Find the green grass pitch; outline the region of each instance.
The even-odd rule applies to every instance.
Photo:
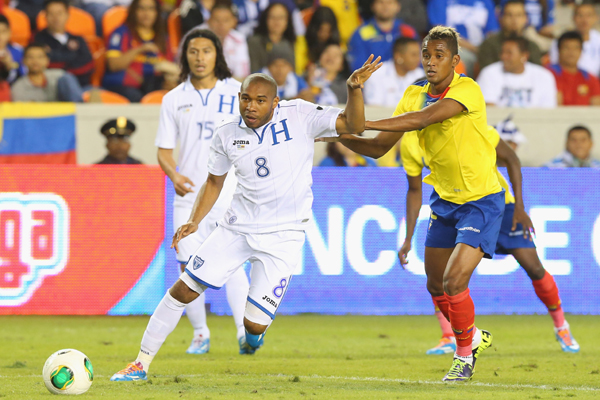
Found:
[[[191,335],[190,323],[184,318],[156,357],[147,382],[114,383],[109,381],[110,376],[135,358],[148,317],[64,317],[20,316],[0,317],[0,399],[50,399],[52,395],[46,390],[41,377],[42,364],[50,354],[62,348],[75,348],[86,353],[93,363],[95,379],[91,389],[82,397],[93,399],[404,399],[600,399],[600,316],[567,316],[574,334],[581,346],[580,354],[564,354],[554,338],[551,320],[548,316],[478,316],[477,325],[494,333],[494,347],[482,354],[472,381],[465,384],[445,384],[440,381],[452,362],[450,356],[425,356],[424,351],[438,342],[439,330],[435,316],[340,316],[302,315],[278,317],[265,338],[265,346],[253,356],[239,356],[232,317],[208,316],[211,333],[211,352],[203,356],[185,354]]]

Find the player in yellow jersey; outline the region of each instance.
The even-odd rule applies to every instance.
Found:
[[[470,78],[458,74],[454,71],[460,60],[458,53],[458,34],[453,28],[438,26],[431,29],[422,44],[422,64],[427,78],[410,86],[405,92],[392,118],[366,122],[365,129],[383,131],[374,138],[366,138],[350,135],[342,135],[336,139],[357,153],[377,158],[385,154],[406,132],[417,130],[420,144],[425,150],[430,162],[431,173],[424,181],[435,186],[431,198],[431,216],[425,247],[425,261],[427,277],[427,287],[437,305],[450,322],[458,345],[451,367],[444,381],[463,381],[471,379],[475,363],[482,351],[491,346],[492,336],[489,332],[478,330],[474,323],[474,305],[469,293],[468,285],[472,273],[483,257],[492,258],[504,213],[504,194],[496,173],[495,141],[488,131],[485,101],[478,85]]]
[[[497,160],[506,166],[515,195],[511,194],[508,184],[503,176],[497,171],[499,181],[505,192],[505,211],[497,244],[495,250],[495,254],[511,254],[524,269],[532,281],[536,295],[546,305],[554,323],[554,332],[564,352],[579,352],[579,346],[571,334],[568,322],[565,319],[557,286],[551,274],[545,270],[537,254],[532,238],[523,234],[533,228],[532,223],[525,213],[521,187],[520,161],[514,151],[501,139],[495,128],[488,126],[489,130],[495,134]],[[411,243],[420,209],[422,196],[422,185],[421,180],[423,167],[429,169],[425,152],[419,145],[417,132],[406,132],[401,141],[401,155],[409,186],[406,201],[407,208],[406,213],[406,238],[398,254],[402,266],[408,263],[407,256],[411,248]],[[426,352],[431,355],[454,352],[456,347],[450,324],[436,307],[436,312],[443,335],[438,345]],[[517,222],[522,221],[523,225]]]

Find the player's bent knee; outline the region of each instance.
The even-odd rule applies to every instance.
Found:
[[[199,292],[194,290],[185,282],[181,279],[178,279],[169,291],[170,295],[176,300],[182,303],[187,304],[191,302],[196,299],[203,290]]]
[[[443,280],[431,279],[428,278],[427,283],[427,289],[429,293],[433,296],[442,296],[444,293],[444,289]]]
[[[244,325],[247,331],[252,334],[257,335],[264,333],[272,321],[272,318],[262,310],[253,304],[247,301],[244,317]]]

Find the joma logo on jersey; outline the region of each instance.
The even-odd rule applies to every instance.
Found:
[[[41,285],[46,276],[59,274],[65,267],[68,259],[69,247],[69,210],[62,196],[50,193],[23,194],[19,193],[2,193],[0,197],[0,306],[17,306],[25,303]]]
[[[277,302],[276,302],[269,297],[265,295],[266,296],[263,296],[262,300],[264,300],[268,303],[275,307],[279,306],[278,305]]]
[[[237,147],[237,149],[245,149],[246,147],[246,146],[250,145],[250,141],[246,140],[234,140],[232,145]]]

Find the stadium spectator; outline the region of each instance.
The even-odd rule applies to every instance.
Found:
[[[428,29],[429,25],[425,3],[423,0],[401,0],[402,7],[398,14],[398,18],[404,21],[411,26],[415,28],[420,35],[424,36]]]
[[[579,68],[597,77],[600,77],[600,32],[593,28],[598,21],[598,16],[594,4],[588,0],[584,0],[583,2],[575,6],[573,14],[573,21],[575,26],[575,30],[580,33],[583,39],[583,47],[582,54],[578,63]],[[558,42],[554,41],[550,50],[550,59],[552,64],[558,63]]]
[[[54,68],[63,69],[71,73],[78,78],[79,84],[83,87],[90,85],[91,77],[94,67],[92,56],[86,43],[82,37],[70,34],[66,30],[66,26],[69,15],[69,4],[68,0],[45,0],[44,5],[48,26],[44,29],[36,34],[34,42],[46,45],[46,49],[50,60],[49,68]]]
[[[555,12],[555,0],[524,0],[529,24],[537,32],[541,35],[549,38],[553,38],[553,28]],[[509,0],[501,0],[501,6],[504,6]]]
[[[0,14],[0,79],[10,84],[25,73],[22,63],[23,55],[23,50],[20,45],[11,42],[11,33],[9,21],[7,19],[4,15]]]
[[[499,30],[499,26],[494,9],[494,4],[492,0],[458,0],[454,1],[444,0],[429,0],[427,6],[427,11],[430,25],[433,26],[441,25],[454,27],[460,35],[460,43],[461,48],[460,55],[469,76],[474,76],[474,69],[479,48],[486,36]]]
[[[392,43],[399,37],[406,37],[418,39],[418,35],[414,28],[404,23],[396,17],[401,8],[400,0],[374,0],[371,7],[374,17],[359,27],[351,37],[348,48],[348,57],[351,69],[354,70],[361,67],[371,54],[381,57],[381,61],[386,61],[392,59]]]
[[[549,168],[564,168],[581,167],[600,168],[600,160],[594,159],[592,156],[591,151],[593,146],[592,135],[591,131],[586,126],[578,125],[570,128],[567,134],[566,148],[564,152],[548,163],[545,166]]]
[[[403,95],[406,88],[421,78],[425,78],[425,74],[421,66],[421,46],[420,42],[411,38],[400,37],[394,42],[393,49],[393,59],[384,62],[380,70],[373,75],[370,80],[365,83],[364,94],[365,104],[370,105],[376,105],[390,107],[395,107]]]
[[[374,159],[360,155],[347,148],[339,142],[328,142],[326,148],[326,157],[320,162],[319,166],[334,167],[334,166],[349,167],[376,167],[377,165]]]
[[[318,7],[315,11],[306,29],[306,41],[308,45],[308,58],[310,62],[315,63],[320,57],[321,53],[327,45],[334,44],[340,45],[341,43],[337,20],[333,11],[328,7]]]
[[[270,52],[278,48],[286,48],[292,53],[292,65],[295,66],[296,62],[294,54],[294,45],[296,41],[296,35],[293,27],[291,14],[285,5],[278,3],[271,3],[260,16],[259,23],[254,32],[254,35],[248,39],[248,45],[250,56],[250,66],[251,72],[257,72],[267,66],[267,59]]]
[[[82,98],[83,92],[76,78],[70,73],[60,69],[47,69],[50,61],[45,50],[45,46],[41,44],[30,44],[24,51],[23,63],[27,70],[27,74],[16,80],[11,89],[13,101],[52,102],[60,101],[81,102]]]
[[[305,33],[305,28],[302,16],[294,0],[233,0],[233,3],[237,8],[239,16],[239,24],[237,28],[240,32],[249,37],[255,32],[255,28],[260,24],[260,19],[263,12],[268,8],[270,4],[277,3],[284,5],[291,15],[292,24],[295,34],[302,37]]]
[[[583,44],[583,40],[580,34],[576,31],[570,31],[562,34],[558,41],[559,63],[551,66],[550,69],[556,80],[558,96],[557,101],[558,105],[600,105],[600,82],[596,77],[578,68],[578,62],[582,53]]]
[[[171,62],[172,56],[168,45],[165,24],[159,12],[159,5],[158,0],[133,0],[128,9],[128,15],[125,23],[114,31],[108,39],[106,56],[107,60],[107,71],[104,77],[103,86],[107,89],[122,95],[132,102],[138,102],[145,94],[162,88],[165,75],[178,75],[178,68]]]
[[[516,125],[512,120],[512,115],[507,118],[496,125],[496,129],[498,132],[501,139],[505,142],[511,147],[513,151],[517,151],[518,147],[522,144],[526,143],[527,139],[520,131]],[[497,163],[499,167],[505,167],[499,159]]]
[[[106,146],[108,153],[103,159],[95,164],[128,164],[135,165],[142,164],[142,162],[130,156],[129,153],[131,147],[130,140],[131,135],[136,131],[136,125],[125,117],[119,117],[116,119],[112,119],[106,122],[101,128],[100,133],[106,137],[107,141]]]
[[[235,29],[237,22],[237,15],[235,10],[230,3],[217,3],[212,9],[210,17],[207,22],[201,25],[200,28],[210,30],[216,34],[222,43],[225,59],[234,77],[240,81],[250,74],[250,61],[246,37]]]
[[[179,6],[181,22],[181,31],[182,37],[190,30],[206,22],[210,19],[212,9],[215,5],[221,3],[216,3],[216,0],[183,0]]]
[[[480,70],[493,63],[500,61],[500,57],[502,41],[505,38],[512,35],[523,36],[528,23],[524,0],[509,0],[503,4],[500,17],[500,31],[490,35],[484,40],[479,49],[478,56],[478,62]],[[537,65],[541,65],[542,52],[537,44],[531,40],[527,40],[528,44],[529,62]]]
[[[487,104],[502,107],[531,108],[553,108],[557,106],[556,83],[553,74],[545,68],[528,62],[528,42],[524,37],[512,36],[503,40],[502,46],[501,61],[491,64],[482,70],[477,80]]]
[[[29,19],[32,32],[37,30],[37,16],[43,9],[44,0],[14,0],[10,2],[11,6],[25,13]]]
[[[345,50],[348,41],[359,26],[361,22],[359,12],[359,5],[357,0],[346,0],[342,1],[336,0],[315,0],[315,4],[324,7],[330,8],[333,12],[338,22],[338,27],[340,34],[340,43]]]
[[[96,33],[98,37],[103,37],[103,27],[102,22],[104,14],[111,8],[117,6],[129,7],[131,0],[79,0],[78,3],[81,8],[89,13],[94,18],[96,27]]]
[[[296,98],[312,99],[312,95],[306,81],[301,77],[295,74],[293,64],[293,54],[289,48],[281,47],[270,52],[267,57],[267,67],[263,68],[260,72],[264,73],[273,77],[278,86],[278,95],[281,100],[288,100]]]
[[[321,105],[331,105],[346,104],[347,98],[346,81],[349,75],[348,66],[341,48],[338,44],[329,44],[322,52],[317,64],[309,66],[308,79],[311,90],[315,95],[315,102]]]

